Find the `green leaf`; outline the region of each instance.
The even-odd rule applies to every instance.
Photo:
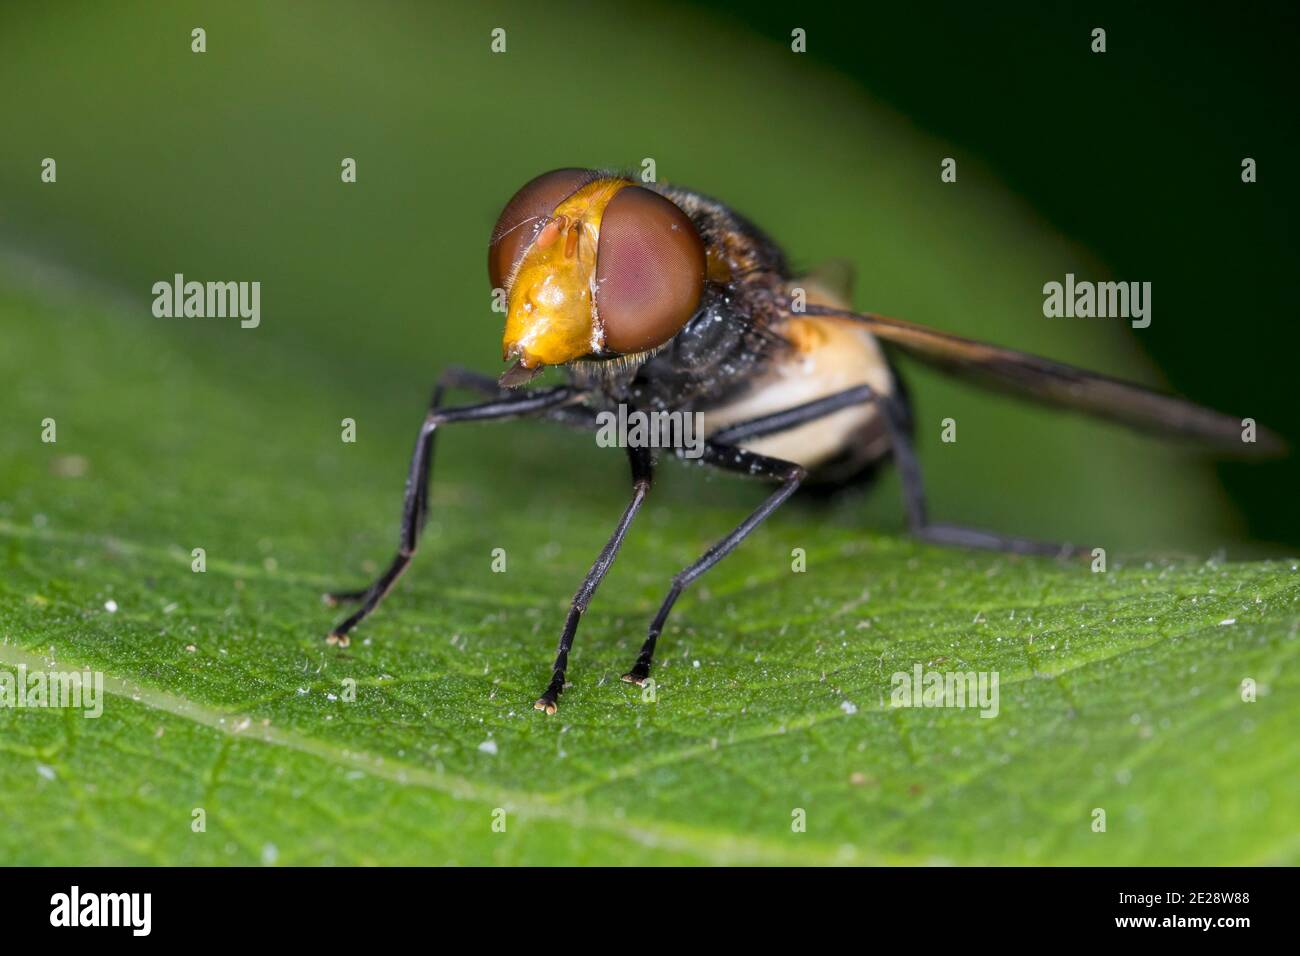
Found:
[[[125,318],[66,301],[61,312],[9,296],[2,309],[19,342],[2,369],[22,400],[4,448],[10,496],[4,505],[0,664],[11,670],[102,670],[107,698],[97,720],[67,709],[0,710],[0,858],[17,863],[743,862],[1208,863],[1295,862],[1295,658],[1300,582],[1294,563],[1127,562],[1096,574],[1088,566],[936,550],[861,528],[850,512],[782,511],[684,600],[662,643],[655,702],[616,678],[630,663],[668,577],[757,501],[758,490],[730,479],[708,484],[718,495],[692,501],[695,473],[671,470],[583,624],[559,715],[534,712],[568,596],[618,513],[624,481],[619,460],[598,476],[586,438],[510,425],[447,434],[439,453],[430,536],[412,572],[343,653],[321,640],[338,613],[318,601],[325,587],[360,582],[386,552],[402,473],[401,428],[363,417],[353,446],[311,401],[316,384],[277,378],[233,389],[217,363],[185,357]],[[921,667],[998,673],[999,712],[891,706],[891,675]],[[509,462],[562,462],[590,478],[589,488]],[[57,443],[37,443],[43,410],[59,423]],[[506,549],[506,573],[491,572],[492,548]],[[791,571],[794,547],[807,550],[807,572]],[[206,572],[192,571],[194,547],[206,549]],[[1092,832],[1094,809],[1106,810],[1107,832]],[[1257,683],[1258,700],[1242,701],[1243,679]],[[206,811],[206,832],[190,830],[196,808]],[[806,813],[806,833],[791,830],[797,809]]]

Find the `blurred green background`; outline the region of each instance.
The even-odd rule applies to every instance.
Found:
[[[1228,464],[1102,424],[1015,403],[908,365],[935,517],[1108,547],[1115,572],[918,547],[904,540],[895,475],[870,494],[786,507],[680,604],[665,640],[655,707],[618,682],[671,575],[747,513],[762,488],[669,465],[583,626],[558,720],[533,713],[568,599],[627,498],[626,462],[583,436],[522,423],[447,433],[440,441],[428,548],[347,654],[325,649],[324,587],[360,585],[391,552],[405,463],[434,377],[452,362],[497,372],[502,318],[490,310],[484,246],[501,204],[530,176],[560,165],[657,165],[658,176],[721,197],[771,232],[801,268],[844,257],[857,267],[857,305],[1172,389],[1300,438],[1293,389],[1295,15],[1286,7],[1028,6],[976,11],[958,3],[849,11],[771,5],[334,3],[4,3],[0,24],[0,660],[9,666],[47,653],[121,678],[113,707],[93,726],[49,712],[0,715],[0,860],[32,862],[1293,862],[1295,854],[1293,707],[1242,709],[1238,682],[1258,677],[1263,703],[1296,700],[1286,664],[1297,626],[1294,561],[1227,565],[1217,560],[1288,553],[1300,540],[1296,463]],[[892,668],[945,660],[1005,674],[1003,719],[891,711],[883,694]],[[1152,327],[1042,317],[1042,285],[1066,275],[1154,282]],[[150,287],[180,271],[189,279],[261,281],[262,320],[153,318]],[[533,825],[498,841],[484,822],[498,804],[527,811]],[[229,733],[237,715],[268,721],[277,748]],[[1086,813],[1104,799],[1118,839],[1095,840]],[[789,807],[810,808],[808,841],[790,844]],[[212,841],[191,840],[189,812],[212,808]],[[350,711],[331,698],[346,675],[364,688]],[[809,552],[807,579],[790,580],[793,546]],[[1108,53],[1087,52],[1092,26],[1108,28]],[[209,573],[190,574],[190,548],[208,548]],[[1239,182],[1243,155],[1259,160],[1260,182]],[[487,570],[494,547],[510,552],[509,575]],[[58,420],[58,445],[39,443],[42,418]],[[790,52],[791,28],[807,29],[808,53]],[[943,418],[958,419],[957,444],[939,442]],[[958,158],[958,183],[939,180],[945,156]],[[357,421],[357,444],[339,442],[342,418]],[[57,159],[58,183],[39,181],[44,157]],[[342,158],[357,159],[358,182],[340,182]],[[507,53],[488,50],[495,27],[506,29]],[[206,29],[207,53],[190,52],[194,27]]]
[[[804,268],[837,256],[856,264],[859,306],[1138,378],[1297,435],[1291,389],[1295,189],[1285,164],[1295,145],[1293,11],[1258,8],[1223,23],[1212,7],[970,9],[960,4],[851,12],[744,3],[714,11],[670,3],[613,11],[566,6],[280,3],[34,4],[6,3],[0,43],[6,126],[0,158],[0,216],[11,279],[37,262],[101,281],[132,301],[150,335],[175,338],[179,350],[228,353],[232,377],[319,375],[332,384],[319,398],[328,419],[394,403],[413,421],[436,370],[452,362],[497,369],[500,317],[488,310],[483,244],[502,201],[526,178],[559,164],[632,165],[653,156],[660,176],[724,198],[768,229]],[[913,374],[937,514],[1029,533],[1156,551],[1300,541],[1295,463],[1225,464]],[[263,286],[263,328],[242,334],[227,322],[153,320],[147,311],[150,284],[177,271],[198,279],[259,279]],[[1136,332],[1120,321],[1043,319],[1041,285],[1064,274],[1154,282],[1152,327]],[[938,444],[938,421],[952,414],[962,423],[958,445]],[[873,521],[897,521],[892,487],[877,496]],[[1243,154],[1260,161],[1260,183],[1243,186],[1237,171]],[[1093,22],[1110,30],[1107,54],[1087,52]],[[939,159],[958,158],[959,184],[940,184]],[[790,28],[808,30],[808,54],[790,53]],[[489,30],[507,29],[508,53],[489,53]],[[342,157],[358,160],[359,182],[340,184]],[[58,160],[58,184],[39,182],[41,159]],[[207,29],[208,52],[190,52],[192,26]]]

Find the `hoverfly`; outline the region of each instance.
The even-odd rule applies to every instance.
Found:
[[[792,275],[778,246],[752,224],[715,199],[675,186],[639,182],[615,173],[564,167],[528,181],[505,205],[490,239],[487,264],[493,289],[505,290],[507,310],[502,359],[511,364],[499,379],[451,368],[438,380],[408,468],[397,555],[379,577],[365,589],[325,595],[328,602],[359,601],[359,608],[331,631],[329,642],[346,646],[351,631],[376,608],[411,561],[428,514],[431,463],[437,431],[451,423],[535,417],[593,430],[599,412],[621,405],[644,411],[702,412],[705,436],[701,463],[769,481],[776,488],[747,518],[674,576],[625,682],[645,683],[664,623],[681,593],[731,551],[803,484],[841,485],[863,477],[891,456],[900,469],[908,528],[919,539],[942,544],[1041,555],[1068,555],[1067,547],[931,521],[912,440],[913,428],[906,392],[890,358],[891,347],[975,382],[1145,429],[1252,453],[1279,448],[1277,437],[1260,429],[1254,445],[1243,445],[1241,420],[1102,375],[891,318],[851,311],[847,296]],[[534,706],[552,715],[565,685],[568,657],[580,621],[651,488],[654,461],[647,447],[627,447],[632,483],[631,500],[575,595],[563,627],[550,682]],[[519,389],[548,365],[567,369],[567,385]],[[445,408],[444,393],[451,387],[482,393],[483,403]]]

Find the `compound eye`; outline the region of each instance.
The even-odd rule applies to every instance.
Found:
[[[637,185],[622,188],[607,205],[600,222],[596,269],[596,306],[608,350],[625,355],[654,348],[670,340],[696,311],[702,294],[706,262],[703,240],[687,215],[670,200]]]
[[[527,183],[509,200],[499,217],[491,237],[488,258],[489,275],[493,288],[503,288],[512,271],[558,204],[596,177],[592,171],[573,168],[563,168],[540,175]]]

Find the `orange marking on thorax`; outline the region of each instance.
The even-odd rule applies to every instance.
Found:
[[[730,281],[732,277],[732,271],[728,263],[715,248],[709,248],[706,255],[706,276],[708,280],[720,283],[725,283]]]
[[[810,353],[826,344],[827,336],[825,329],[815,319],[793,317],[788,320],[783,331],[784,337],[792,343],[797,351],[801,353]]]

